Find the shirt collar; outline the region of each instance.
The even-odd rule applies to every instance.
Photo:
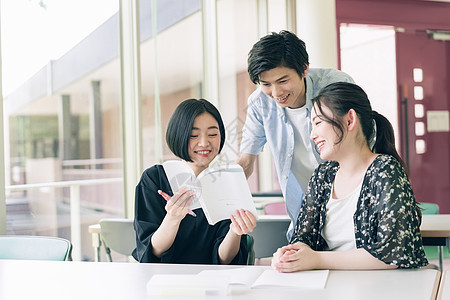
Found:
[[[306,98],[306,103],[305,105],[308,112],[310,112],[312,108],[313,89],[313,86],[311,77],[307,75],[305,79]]]

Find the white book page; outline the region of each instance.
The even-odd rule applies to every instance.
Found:
[[[173,193],[176,193],[181,187],[186,186],[191,189],[196,191],[196,196],[189,206],[189,209],[192,210],[199,208],[201,208],[201,204],[199,200],[200,196],[199,188],[199,183],[192,169],[185,162],[177,160],[170,160],[163,163],[164,170],[168,179],[170,185]],[[167,192],[168,191],[162,191]]]
[[[204,276],[212,277],[219,276],[229,276],[229,284],[244,285],[250,287],[261,274],[266,269],[262,268],[255,268],[238,268],[219,270],[206,270],[202,271],[197,275]]]
[[[195,190],[195,197],[189,207],[192,210],[202,207],[209,224],[213,225],[221,220],[228,219],[238,209],[244,209],[249,211],[257,218],[256,208],[244,173],[242,167],[236,164],[221,166],[214,168],[207,168],[196,177],[193,171],[186,162],[177,160],[171,160],[163,163],[164,170],[169,181],[172,190],[175,194],[181,187],[186,186],[191,190]]]
[[[229,284],[238,285],[242,285],[253,288],[286,288],[309,289],[321,289],[325,288],[329,273],[329,270],[316,270],[287,273],[281,273],[269,267],[265,268],[261,267],[247,267],[243,268],[237,268],[221,270],[204,270],[197,275],[202,276],[212,277],[219,276],[229,276]]]
[[[204,210],[210,224],[214,224],[221,220],[228,219],[238,209],[242,209],[250,211],[253,215],[257,216],[256,210],[250,190],[242,168],[238,165],[232,165],[221,169],[217,168],[208,170],[209,171],[199,175],[198,178],[201,184],[201,197],[200,201],[203,201]]]
[[[329,270],[319,270],[305,271],[290,273],[281,273],[275,270],[271,269],[263,272],[254,283],[251,288],[274,287],[284,287],[308,289],[321,289],[325,288],[325,287],[329,272]]]
[[[147,295],[170,296],[178,296],[176,299],[181,296],[197,296],[202,297],[206,295],[219,295],[226,296],[228,293],[229,277],[220,275],[204,277],[203,276],[188,274],[154,274],[147,283]]]

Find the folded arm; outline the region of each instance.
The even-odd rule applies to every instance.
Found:
[[[314,251],[307,245],[298,241],[297,243],[285,246],[277,250],[273,257],[272,263],[272,267],[280,272],[294,272],[303,270],[322,269],[364,270],[375,269],[394,269],[398,267],[394,265],[389,265],[379,260],[362,248],[352,250],[338,251]]]

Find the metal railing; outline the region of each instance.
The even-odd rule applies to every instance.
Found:
[[[122,158],[102,158],[100,159],[88,159],[80,160],[82,159],[72,160],[63,160],[62,162],[62,166],[65,167],[70,167],[81,166],[93,168],[99,165],[103,165],[120,164],[123,162]]]
[[[29,189],[55,187],[61,188],[68,187],[70,188],[70,213],[71,235],[71,241],[73,246],[72,255],[73,260],[80,261],[81,259],[81,213],[80,186],[97,185],[105,184],[109,183],[122,182],[124,178],[106,178],[104,179],[76,180],[72,181],[66,181],[43,183],[27,184],[7,186],[5,187],[6,191],[27,190]]]

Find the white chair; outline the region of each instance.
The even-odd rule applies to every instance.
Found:
[[[61,261],[72,260],[71,255],[72,245],[70,241],[62,238],[47,236],[10,235],[6,235],[4,236],[0,236],[0,259],[31,260],[40,260]]]
[[[99,254],[102,243],[104,247],[109,260],[112,261],[111,250],[126,256],[131,257],[132,252],[136,247],[136,236],[133,224],[133,219],[106,218],[100,220],[98,224],[89,226],[90,231],[93,235],[97,235],[97,237],[93,237],[93,241],[96,252],[96,261],[100,261],[100,256]]]

